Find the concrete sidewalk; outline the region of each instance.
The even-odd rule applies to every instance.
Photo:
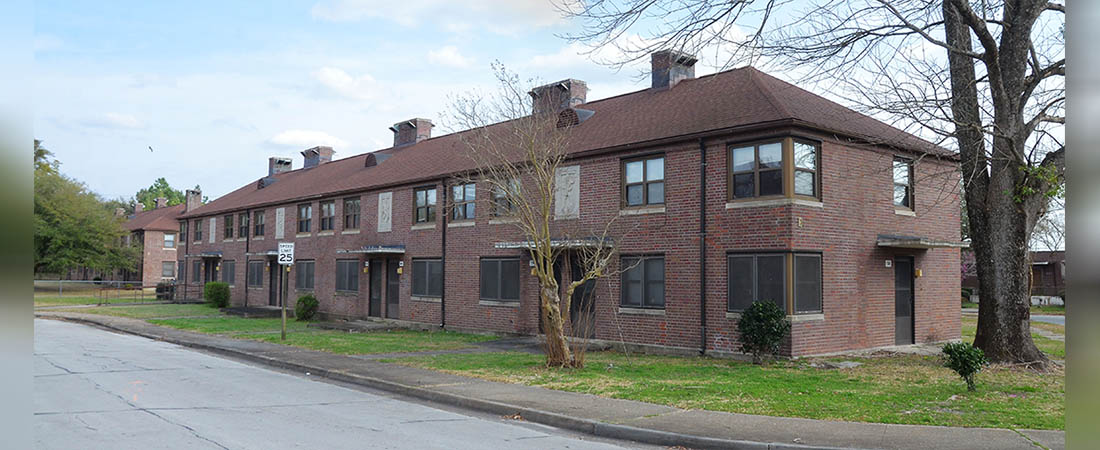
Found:
[[[36,317],[81,322],[273,366],[456,406],[508,416],[518,414],[529,421],[610,438],[623,439],[659,445],[677,445],[694,448],[780,449],[785,448],[990,449],[1037,449],[1036,443],[1051,449],[1064,449],[1064,431],[967,428],[846,422],[762,416],[684,409],[633,401],[620,400],[514,384],[500,383],[352,357],[262,342],[219,337],[156,326],[140,320],[75,313],[36,311]]]

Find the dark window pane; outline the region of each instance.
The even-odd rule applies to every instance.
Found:
[[[647,185],[648,191],[648,196],[647,200],[649,204],[659,204],[664,203],[664,186],[663,182],[658,182],[656,183],[651,183]]]
[[[631,206],[642,205],[644,202],[644,188],[642,184],[633,185],[627,186],[627,205]]]
[[[734,175],[734,198],[749,198],[755,196],[754,178],[754,174],[750,173],[745,174]]]
[[[423,222],[427,221],[427,210],[424,208],[418,208],[417,211],[417,219],[415,219],[419,222]]]
[[[413,261],[413,270],[412,291],[413,295],[423,296],[427,294],[428,272],[427,274],[428,265],[427,261]]]
[[[785,255],[757,256],[757,300],[766,301],[772,301],[779,305],[782,310],[786,311],[785,292]]]
[[[815,175],[813,172],[797,171],[796,170],[794,180],[796,194],[811,196],[815,196]]]
[[[499,298],[498,282],[499,280],[499,261],[493,260],[481,260],[481,298],[490,299],[495,299]]]
[[[732,171],[737,172],[746,171],[754,169],[755,156],[753,147],[745,147],[741,148],[736,148],[731,151],[732,157]]]
[[[782,159],[782,144],[777,142],[777,143],[764,144],[759,146],[759,168],[777,168],[781,167]]]
[[[772,170],[759,172],[760,186],[760,196],[779,195],[783,193],[782,182],[782,170]]]
[[[642,280],[644,268],[639,259],[635,258],[623,258],[622,263],[624,269],[630,267],[622,274],[623,282],[623,291],[622,304],[625,306],[642,306],[643,291]]]
[[[817,256],[801,255],[795,255],[795,306],[796,312],[817,312],[822,310],[821,297],[821,258]]]
[[[442,261],[428,261],[428,290],[427,294],[430,296],[442,296]]]
[[[728,304],[729,311],[744,311],[752,302],[754,297],[753,276],[753,258],[745,256],[729,257],[728,272],[729,295]]]
[[[645,306],[656,307],[664,307],[664,258],[652,258],[645,261],[646,292],[645,301]]]
[[[518,260],[505,260],[500,262],[501,268],[501,298],[505,300],[519,300],[519,280],[520,272]]]

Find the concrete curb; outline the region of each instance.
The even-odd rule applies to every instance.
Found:
[[[528,407],[514,405],[412,386],[378,378],[363,376],[290,362],[255,354],[212,345],[186,341],[129,329],[89,318],[62,316],[36,312],[35,316],[39,318],[76,322],[151,339],[225,355],[272,367],[308,373],[312,376],[316,376],[370,388],[383,390],[424,400],[503,416],[518,414],[529,422],[575,431],[606,438],[625,440],[654,445],[671,446],[677,445],[703,449],[771,450],[843,449],[839,447],[828,447],[769,442],[723,439],[642,428],[574,417]]]

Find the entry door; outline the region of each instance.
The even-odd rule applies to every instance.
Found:
[[[399,297],[400,281],[398,271],[399,264],[398,260],[392,259],[388,259],[386,265],[387,277],[386,284],[386,318],[399,318]]]
[[[382,269],[382,260],[376,259],[370,260],[370,283],[368,316],[373,317],[381,317],[382,289]]]
[[[278,295],[279,281],[279,276],[283,273],[279,270],[279,266],[276,261],[270,261],[268,269],[269,275],[269,306],[280,306]]]
[[[570,300],[570,312],[572,335],[578,337],[591,338],[595,337],[595,292],[596,284],[595,280],[590,280],[575,289]],[[583,277],[582,268],[580,263],[575,255],[571,255],[570,264],[571,280],[576,281]]]
[[[204,285],[210,282],[217,281],[216,276],[216,261],[211,259],[204,259],[203,263],[204,269],[203,277]]]
[[[912,257],[896,257],[894,261],[895,271],[895,344],[900,345],[914,344],[914,292],[913,261]]]

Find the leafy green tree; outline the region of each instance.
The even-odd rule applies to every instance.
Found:
[[[183,191],[171,187],[164,177],[160,177],[154,181],[152,185],[137,192],[134,197],[134,201],[142,203],[146,211],[155,208],[155,199],[159,197],[165,197],[167,200],[167,206],[177,205],[185,202],[185,195]]]

